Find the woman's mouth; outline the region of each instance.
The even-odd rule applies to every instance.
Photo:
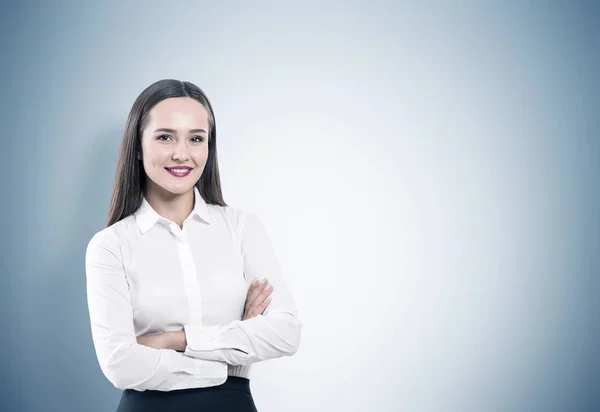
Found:
[[[193,169],[188,167],[177,167],[169,168],[165,167],[166,170],[172,175],[176,177],[185,177],[189,175]]]

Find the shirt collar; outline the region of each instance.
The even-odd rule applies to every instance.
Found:
[[[142,204],[134,214],[135,215],[135,219],[142,233],[144,233],[149,230],[152,226],[158,222],[165,223],[170,223],[170,221],[157,213],[151,206],[144,196],[142,200]],[[190,215],[186,218],[184,222],[196,217],[198,217],[210,225],[210,220],[207,205],[201,196],[196,186],[194,186],[194,207]]]

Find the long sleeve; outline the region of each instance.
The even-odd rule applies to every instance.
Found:
[[[95,235],[88,244],[85,258],[87,295],[92,335],[98,361],[105,376],[118,389],[134,389],[140,391],[148,389],[161,390],[168,390],[170,383],[178,377],[182,377],[181,382],[193,382],[195,386],[211,386],[221,383],[226,377],[227,365],[223,362],[207,360],[200,360],[193,362],[181,353],[173,350],[151,348],[137,343],[133,322],[133,313],[128,282],[123,267],[118,239],[111,232],[103,231]]]
[[[298,349],[301,336],[301,324],[294,299],[284,280],[280,266],[273,247],[262,223],[255,214],[245,212],[241,216],[240,242],[245,274],[247,283],[265,278],[273,285],[270,304],[262,314],[247,320],[238,320],[225,325],[184,325],[187,343],[184,355],[203,359],[223,361],[231,365],[248,365],[252,363],[294,354]]]

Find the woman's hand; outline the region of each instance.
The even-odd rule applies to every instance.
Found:
[[[169,343],[167,337],[167,333],[159,333],[157,334],[141,336],[137,338],[138,345],[139,344],[150,347],[156,349],[167,349],[167,344]]]
[[[184,331],[175,331],[171,332],[167,332],[150,335],[141,336],[137,338],[137,342],[142,345],[157,349],[170,349],[178,351],[184,351],[187,345],[185,333]]]
[[[242,320],[246,320],[254,317],[264,312],[271,300],[269,297],[273,290],[272,285],[269,285],[267,279],[263,279],[261,282],[253,281],[248,291],[246,301],[244,314]]]

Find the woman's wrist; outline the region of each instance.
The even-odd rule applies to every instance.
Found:
[[[166,332],[166,348],[182,352],[184,352],[186,348],[187,344],[185,333],[182,329],[181,331]]]

